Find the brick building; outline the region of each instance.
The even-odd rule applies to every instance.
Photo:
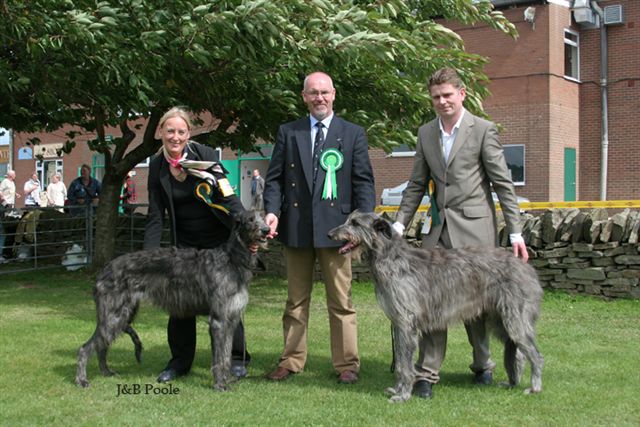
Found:
[[[490,58],[484,70],[491,80],[490,89],[492,95],[484,101],[484,108],[491,118],[502,127],[501,136],[512,170],[517,194],[535,201],[599,200],[600,192],[602,109],[600,90],[600,29],[592,24],[576,22],[572,8],[573,2],[561,0],[536,1],[516,0],[492,1],[518,29],[519,37],[513,40],[485,26],[464,26],[454,22],[442,22],[464,38],[467,51]],[[599,0],[598,5],[603,9],[607,6],[621,6],[621,19],[605,26],[608,40],[608,122],[609,136],[606,196],[607,200],[640,199],[640,153],[636,148],[640,135],[640,126],[635,118],[640,111],[640,28],[635,26],[640,16],[640,0]],[[378,196],[386,188],[399,184],[409,178],[412,161],[405,151],[388,156],[381,152],[372,152]],[[524,18],[528,9],[529,21]]]
[[[600,42],[601,30],[591,9],[591,22],[585,20],[584,10],[576,17],[576,7],[590,2],[585,0],[493,0],[493,2],[517,28],[520,37],[514,40],[484,25],[464,26],[454,22],[442,22],[464,38],[467,51],[489,57],[485,70],[491,81],[489,88],[492,94],[484,103],[485,110],[502,128],[501,135],[518,195],[535,201],[599,200],[603,151],[601,147],[602,111],[600,80]],[[640,107],[640,28],[635,26],[640,16],[640,0],[599,0],[596,4],[606,12],[614,11],[604,26],[607,38],[608,80],[608,136],[606,194],[607,200],[640,199],[640,155],[635,146],[640,139],[640,126],[637,119]],[[52,168],[62,170],[66,185],[77,175],[81,163],[93,164],[99,179],[101,159],[81,144],[69,155],[57,158],[54,148],[65,140],[65,128],[50,134],[27,135],[14,133],[11,162],[18,175],[17,183],[20,187],[37,167],[45,184]],[[409,178],[413,159],[407,149],[388,154],[373,148],[370,152],[376,178],[376,193],[379,201],[383,188],[396,186]],[[222,157],[241,198],[247,202],[251,170],[257,168],[265,174],[271,149],[267,144],[260,153],[238,154],[230,150],[223,150]],[[146,201],[146,166],[140,164],[135,175],[140,203]],[[37,162],[25,142],[32,136],[41,138],[45,161]]]

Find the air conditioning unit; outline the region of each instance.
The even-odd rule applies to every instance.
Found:
[[[619,25],[624,23],[623,10],[622,5],[612,5],[604,7],[604,16],[603,20],[605,25]]]
[[[584,28],[600,28],[600,16],[592,10],[590,5],[589,0],[574,0],[572,8],[573,15],[575,22]]]

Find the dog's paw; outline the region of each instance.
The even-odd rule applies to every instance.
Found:
[[[76,377],[75,383],[80,387],[84,388],[88,388],[90,384],[89,384],[88,380],[84,379],[77,379]]]
[[[391,387],[387,387],[389,388],[385,388],[384,392],[386,393],[384,394],[391,396],[396,394],[397,393],[395,388]]]
[[[515,387],[518,384],[512,384],[506,381],[502,381],[497,384],[499,388],[506,388],[510,389]]]
[[[394,403],[401,403],[406,401],[410,399],[411,395],[409,394],[395,394],[389,398],[389,402]]]
[[[541,393],[542,389],[540,388],[536,388],[532,387],[524,390],[524,394],[530,395],[528,394],[534,394]]]
[[[231,391],[231,388],[226,384],[214,384],[213,389],[218,392],[227,392]]]

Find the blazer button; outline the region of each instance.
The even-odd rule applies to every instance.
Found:
[[[293,187],[297,186],[296,185],[296,183],[294,182],[290,185]]]
[[[296,207],[298,207],[298,203],[296,202],[294,202],[293,206]]]
[[[291,163],[290,166],[292,168],[294,168],[294,163]]]
[[[334,204],[332,201],[330,204],[330,207],[333,207],[334,205]]]

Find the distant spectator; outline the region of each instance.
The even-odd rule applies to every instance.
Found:
[[[41,190],[40,181],[39,181],[37,172],[33,172],[30,179],[25,183],[23,188],[25,197],[25,207],[30,208],[38,208],[41,204],[40,194]]]
[[[0,184],[0,202],[7,210],[15,208],[15,199],[21,197],[19,193],[16,193],[15,180],[16,175],[14,170],[8,170],[5,178]]]
[[[137,202],[136,187],[134,180],[133,181],[134,172],[130,171],[127,175],[123,184],[120,197],[120,201],[121,205],[120,209],[120,213],[124,213],[131,214],[136,207],[128,206]]]
[[[96,206],[99,200],[99,194],[101,190],[101,185],[99,181],[91,177],[91,170],[90,166],[83,164],[81,167],[81,176],[72,181],[69,187],[67,195],[68,201],[70,206],[84,205],[88,206],[92,205]],[[72,213],[76,215],[80,214],[84,211],[78,208],[74,209],[72,207]]]
[[[261,211],[264,210],[263,194],[265,185],[264,179],[262,178],[258,169],[253,170],[253,176],[251,186],[252,203],[251,205],[252,209]]]
[[[62,181],[61,174],[56,172],[52,177],[52,181],[47,187],[47,196],[50,206],[54,206],[59,208],[58,210],[62,212],[62,207],[64,206],[65,200],[67,196],[67,190],[65,185]]]

